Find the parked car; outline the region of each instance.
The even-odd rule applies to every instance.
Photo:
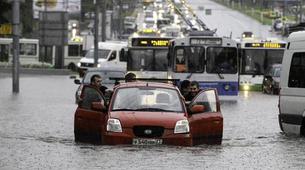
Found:
[[[102,78],[102,85],[106,87],[107,89],[112,90],[115,83],[115,80],[111,80],[110,78],[124,78],[125,74],[125,71],[123,70],[117,70],[117,68],[89,68],[85,73],[85,74],[82,79],[83,80],[77,79],[75,79],[74,82],[75,84],[79,85],[76,91],[75,96],[75,103],[78,103],[80,98],[80,96],[83,86],[87,84],[87,85],[90,84],[90,80],[93,75],[97,74],[101,76]]]
[[[279,92],[280,75],[281,69],[281,64],[275,64],[266,69],[268,70],[266,72],[264,75],[263,81],[262,85],[263,93],[272,94],[278,94]]]
[[[210,144],[221,144],[223,132],[223,117],[221,113],[219,101],[216,89],[207,89],[203,90],[193,99],[189,105],[186,105],[182,96],[177,87],[171,84],[151,82],[139,82],[120,83],[115,89],[109,105],[104,101],[99,91],[90,86],[86,85],[82,88],[81,98],[83,102],[79,104],[75,113],[74,124],[74,129],[75,141],[90,142],[113,145],[118,144],[149,145],[158,145],[162,144],[171,145],[191,146],[205,143]]]
[[[305,31],[300,31],[291,33],[288,38],[288,44],[287,48],[284,53],[282,64],[282,69],[280,81],[279,107],[279,124],[282,131],[286,133],[301,135],[305,136],[305,119],[304,115],[305,107],[305,50]]]

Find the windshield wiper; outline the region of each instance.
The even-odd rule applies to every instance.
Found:
[[[216,73],[217,73],[220,79],[224,79],[224,77],[219,70],[220,69],[216,69]]]
[[[189,74],[186,78],[186,79],[190,79],[193,73],[193,72]]]
[[[111,111],[137,111],[137,109],[133,109],[124,108],[120,109],[114,109]]]
[[[169,111],[164,109],[158,108],[140,108],[136,110],[139,111]]]

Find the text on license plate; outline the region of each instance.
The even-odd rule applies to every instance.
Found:
[[[163,139],[152,139],[138,138],[134,138],[133,141],[133,145],[161,145],[163,141],[161,140]]]

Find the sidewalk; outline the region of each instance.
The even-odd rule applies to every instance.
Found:
[[[70,71],[72,70],[66,69],[48,69],[32,68],[20,68],[20,74],[29,74],[46,75],[67,75],[78,74],[75,72]],[[3,73],[12,73],[12,68],[10,67],[5,67],[7,68],[0,67],[0,74]]]

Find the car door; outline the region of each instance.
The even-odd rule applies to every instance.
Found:
[[[89,85],[84,85],[84,86],[81,93],[80,100],[81,100],[78,105],[76,112],[75,111],[74,126],[75,140],[86,141],[90,141],[95,140],[93,141],[101,142],[101,139],[103,134],[105,130],[105,121],[106,117],[105,100],[101,92],[95,88]]]
[[[211,141],[216,141],[221,143],[222,138],[223,126],[223,118],[220,109],[220,104],[216,90],[217,89],[207,89],[201,91],[191,102],[189,106],[188,112],[189,116],[188,118],[190,127],[190,132],[192,136],[193,140],[193,144],[197,144],[208,143]],[[200,110],[191,110],[197,107],[199,106]]]

